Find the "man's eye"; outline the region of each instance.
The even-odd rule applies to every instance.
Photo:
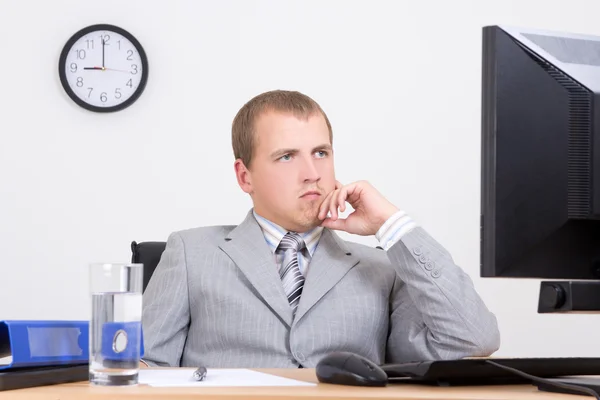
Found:
[[[291,155],[287,154],[285,155],[284,155],[279,159],[285,161],[289,161],[291,159]]]
[[[322,158],[326,156],[327,156],[327,152],[325,151],[317,151],[316,154],[318,157]]]

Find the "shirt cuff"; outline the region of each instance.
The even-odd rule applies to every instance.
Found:
[[[418,225],[405,212],[401,210],[392,215],[381,227],[375,235],[381,246],[384,250],[388,250],[391,247],[406,234],[416,227]]]

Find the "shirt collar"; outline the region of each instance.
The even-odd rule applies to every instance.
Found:
[[[253,210],[253,213],[255,218],[262,230],[264,237],[272,252],[275,252],[280,242],[288,231],[284,229],[280,226],[259,215]],[[305,243],[311,257],[312,257],[316,248],[322,233],[324,227],[318,226],[304,233],[299,233]]]

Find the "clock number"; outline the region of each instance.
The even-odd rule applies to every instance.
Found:
[[[100,96],[100,100],[103,102],[106,102],[107,100],[107,94],[104,92],[102,92]]]
[[[131,88],[132,88],[132,79],[131,79],[126,83],[126,87],[127,86]]]
[[[88,88],[89,92],[88,97],[89,99],[93,90],[93,88]]]
[[[90,39],[86,40],[87,45],[87,49],[90,49],[90,47],[93,51],[94,47],[94,40],[88,40]]]
[[[70,71],[73,73],[77,72],[77,64],[75,63],[71,63],[70,66]]]
[[[136,64],[132,64],[131,66],[133,70],[131,73],[131,74],[135,74],[134,75],[138,73],[138,66]]]
[[[81,49],[82,50],[77,50],[77,58],[80,59],[85,59],[86,55],[86,54],[85,50]]]
[[[119,41],[121,40],[117,41],[118,45],[118,50],[121,50],[121,41]]]
[[[82,87],[83,85],[83,79],[82,77],[78,77],[77,80],[76,84],[78,87]]]
[[[101,40],[103,40],[105,45],[108,45],[108,43],[110,39],[110,35],[106,34],[100,36]]]
[[[131,60],[129,61],[133,60],[132,57],[134,52],[132,51],[134,50],[128,50],[127,53],[128,55],[127,60]]]
[[[116,99],[120,99],[122,96],[121,91],[120,93],[120,88],[116,88],[115,91],[115,97]]]

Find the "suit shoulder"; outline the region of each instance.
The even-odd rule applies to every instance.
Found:
[[[192,228],[177,231],[172,233],[171,236],[179,236],[184,243],[205,244],[215,244],[219,242],[231,232],[236,226],[234,225],[216,225],[212,226],[208,226]]]

